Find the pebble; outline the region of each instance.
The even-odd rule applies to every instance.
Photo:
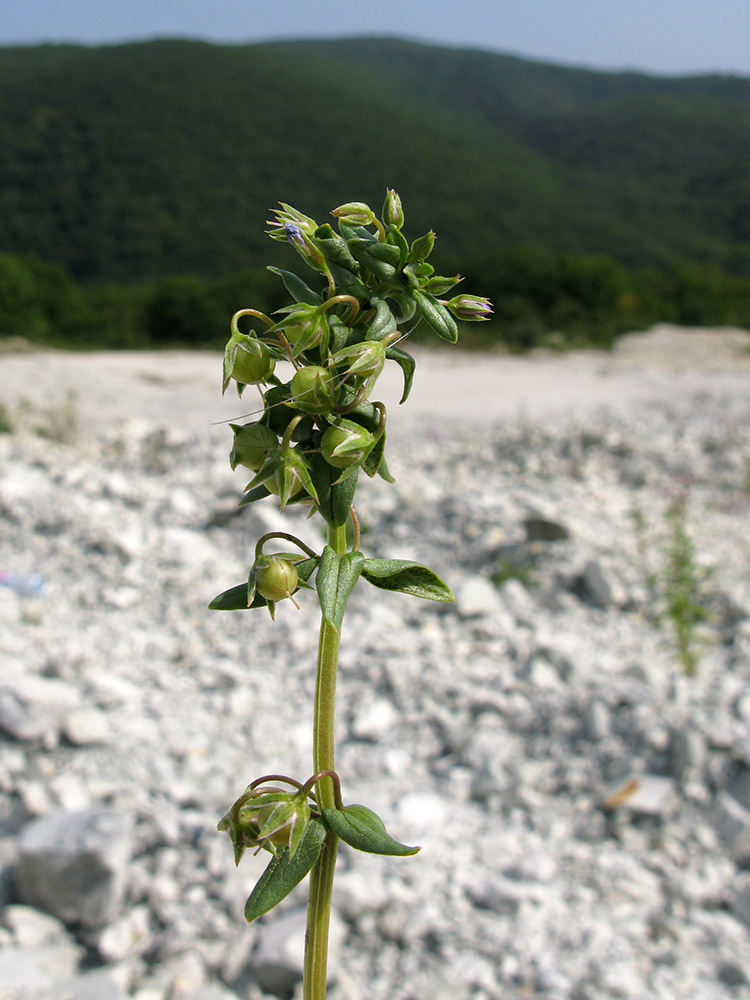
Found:
[[[363,482],[358,510],[367,554],[424,561],[455,589],[455,605],[439,605],[358,586],[351,597],[342,639],[337,740],[344,799],[373,807],[395,838],[424,847],[414,858],[381,859],[342,848],[336,886],[331,1000],[480,1000],[537,995],[557,1000],[597,1000],[604,996],[716,999],[745,996],[750,980],[750,707],[750,611],[746,533],[750,395],[716,393],[635,407],[627,414],[536,423],[512,420],[482,429],[413,424],[389,436],[389,461],[397,483]],[[99,434],[61,446],[19,430],[0,445],[0,551],[15,556],[14,573],[44,573],[45,589],[33,600],[0,588],[0,982],[11,1000],[273,1000],[299,991],[306,887],[299,886],[278,910],[247,927],[243,904],[269,857],[248,854],[237,869],[216,821],[254,776],[281,771],[306,779],[311,769],[311,710],[318,622],[311,594],[277,605],[275,623],[265,614],[208,612],[211,597],[246,578],[257,536],[269,530],[290,530],[318,550],[323,538],[293,505],[283,519],[269,502],[231,516],[243,485],[223,468],[229,444],[217,429],[195,437],[140,420],[102,425]],[[677,489],[686,490],[688,523],[698,562],[715,566],[701,595],[710,610],[694,676],[684,675],[665,607],[667,508]]]

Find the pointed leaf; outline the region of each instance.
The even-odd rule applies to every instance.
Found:
[[[297,302],[303,302],[312,305],[319,305],[323,302],[322,297],[308,287],[306,283],[294,273],[271,266],[270,265],[267,269],[281,277],[284,284],[287,290]]]
[[[341,629],[347,601],[361,573],[365,558],[361,552],[349,552],[340,558],[331,547],[326,544],[321,557],[316,583],[323,619],[337,629]]]
[[[449,602],[454,600],[453,594],[448,587],[433,571],[418,563],[405,560],[366,559],[361,571],[364,578],[373,585],[381,589],[400,592],[426,599],[441,602]]]
[[[313,867],[320,854],[326,834],[325,826],[318,818],[310,822],[293,858],[289,858],[289,848],[282,849],[277,856],[273,858],[251,893],[245,905],[245,918],[249,923],[273,908],[280,902],[297,886]]]
[[[385,445],[385,433],[382,433],[362,463],[361,469],[371,478],[377,473],[383,460]]]
[[[356,488],[356,476],[342,482],[338,482],[341,470],[334,468],[327,463],[320,452],[312,452],[309,457],[310,474],[318,495],[318,509],[328,524],[337,527],[344,525],[348,519]]]
[[[270,491],[262,484],[249,489],[247,489],[239,502],[238,506],[242,507],[271,495]]]
[[[416,365],[415,359],[408,353],[394,346],[386,348],[386,358],[393,360],[401,367],[404,377],[404,390],[399,403],[404,403],[408,397],[412,386]]]
[[[455,321],[449,312],[440,304],[436,298],[420,289],[413,289],[412,294],[422,316],[435,333],[442,339],[451,343],[456,343],[458,339],[458,331]]]
[[[382,820],[371,810],[364,806],[355,804],[339,809],[324,809],[322,813],[325,822],[344,842],[355,849],[369,853],[393,856],[409,856],[418,852],[421,848],[407,846],[398,842],[388,834]]]
[[[379,341],[397,330],[397,324],[392,312],[387,302],[382,299],[373,300],[371,296],[371,305],[375,310],[375,314],[368,325],[366,336],[366,340],[372,340]]]

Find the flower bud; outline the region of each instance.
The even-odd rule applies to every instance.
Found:
[[[330,411],[335,404],[335,386],[333,377],[328,370],[320,366],[313,365],[301,369],[295,374],[290,383],[291,400],[290,405],[303,412],[314,414],[322,414]]]
[[[243,425],[229,424],[234,433],[233,445],[230,455],[230,464],[233,471],[239,465],[255,471],[259,469],[272,449],[278,447],[278,440],[276,434],[267,426],[257,423],[250,423]]]
[[[433,249],[435,241],[435,232],[431,230],[424,236],[416,239],[412,244],[409,256],[410,261],[414,262],[423,261],[430,255]]]
[[[359,202],[351,202],[338,207],[330,213],[343,223],[352,226],[360,225],[365,226],[375,223],[375,217],[373,212],[367,204]]]
[[[404,213],[399,195],[392,189],[388,189],[383,209],[382,217],[383,221],[386,226],[393,225],[399,230],[404,226]]]
[[[257,562],[254,570],[255,576],[255,590],[268,601],[277,602],[292,596],[298,585],[298,576],[297,571],[292,561],[281,556],[276,555],[272,556],[261,556]]]
[[[376,443],[374,435],[356,422],[344,419],[340,419],[337,423],[328,427],[322,436],[320,446],[321,452],[328,464],[336,468],[347,469],[363,462]]]
[[[465,294],[461,294],[444,303],[446,307],[457,319],[468,322],[473,321],[484,321],[489,320],[493,312],[490,300],[487,298]]]

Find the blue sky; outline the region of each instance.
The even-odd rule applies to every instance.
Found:
[[[294,0],[166,0],[2,0],[0,44],[18,44],[45,41],[111,42],[160,36],[184,36],[235,42],[294,37],[332,37],[352,35],[396,35],[448,44],[511,52],[550,61],[608,69],[633,68],[655,73],[678,74],[714,71],[750,74],[750,0],[552,0],[486,0],[458,3],[453,0],[327,0],[323,3]]]

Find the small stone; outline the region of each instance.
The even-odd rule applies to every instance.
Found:
[[[528,590],[520,580],[511,578],[504,581],[499,589],[499,595],[508,610],[518,623],[525,625],[533,625],[538,612],[535,602]]]
[[[585,722],[586,734],[589,740],[593,742],[598,742],[603,740],[610,735],[612,723],[610,710],[606,703],[601,699],[594,699],[587,705],[585,715]]]
[[[68,941],[67,931],[62,923],[54,917],[26,905],[9,905],[3,912],[3,922],[11,930],[15,943],[20,947],[33,949],[61,940]]]
[[[750,812],[725,791],[721,791],[716,798],[713,813],[713,822],[719,837],[731,855],[738,864],[746,864],[750,859]]]
[[[734,961],[724,959],[718,964],[716,973],[718,980],[728,987],[735,988],[747,985],[749,981],[747,971]]]
[[[68,714],[63,723],[62,730],[65,737],[75,746],[83,746],[107,742],[109,723],[105,713],[97,709],[79,709]]]
[[[351,726],[351,732],[354,739],[366,741],[376,742],[386,734],[394,725],[398,718],[398,714],[392,703],[384,697],[360,708],[355,714]]]
[[[119,962],[131,955],[139,955],[147,951],[151,943],[149,908],[143,904],[135,907],[122,917],[106,927],[97,940],[97,949],[102,959],[109,963]]]
[[[524,519],[524,528],[528,542],[550,542],[569,539],[570,535],[569,529],[561,522],[540,516],[533,515]]]
[[[589,560],[584,566],[582,580],[586,595],[591,603],[596,607],[604,609],[613,605],[624,606],[626,602],[626,596],[622,588],[610,570],[604,568],[599,560]]]
[[[635,813],[645,815],[662,817],[668,815],[676,804],[676,789],[673,779],[655,775],[643,774],[619,783],[610,793],[604,803],[604,807],[610,810],[623,806]]]
[[[443,800],[438,794],[430,792],[412,792],[402,796],[398,804],[399,819],[405,824],[415,829],[425,829],[440,826],[446,819],[447,808]]]
[[[65,994],[66,1000],[68,996],[73,1000],[127,1000],[127,996],[121,985],[109,971],[97,969],[81,973],[65,983]]]
[[[111,810],[93,809],[80,812],[62,812],[48,815],[29,824],[22,832],[19,845],[20,853],[17,876],[19,891],[23,902],[43,908],[68,924],[81,924],[88,927],[99,927],[112,921],[116,914],[124,891],[131,848],[132,819],[129,815],[117,813]]]
[[[465,619],[483,616],[489,616],[496,617],[506,612],[497,591],[491,581],[481,576],[470,576],[462,582],[455,592],[455,606],[460,617]]]
[[[9,996],[11,1000],[49,996],[56,984],[69,979],[74,974],[83,955],[83,950],[74,943],[63,945],[53,945],[34,949],[24,948],[0,948],[0,996],[4,997]]]
[[[12,739],[21,742],[37,741],[42,739],[53,725],[50,719],[42,712],[30,704],[23,701],[15,692],[3,689],[0,693],[0,730]]]

